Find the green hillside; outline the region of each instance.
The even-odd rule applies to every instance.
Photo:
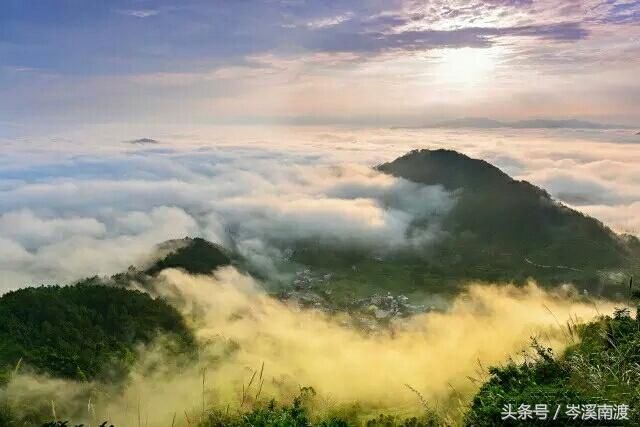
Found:
[[[574,282],[580,291],[591,294],[624,297],[628,275],[640,272],[640,241],[635,237],[618,235],[603,224],[552,199],[547,192],[527,182],[515,180],[485,161],[473,159],[454,151],[444,150],[421,150],[411,152],[391,162],[376,166],[379,171],[425,185],[440,185],[451,192],[456,201],[452,210],[443,217],[442,224],[446,236],[434,244],[381,253],[378,249],[346,244],[333,244],[309,240],[293,242],[292,261],[298,272],[308,267],[318,278],[327,275],[331,278],[322,282],[320,296],[341,307],[357,298],[383,292],[409,295],[421,300],[435,293],[448,297],[457,293],[461,285],[473,280],[523,283],[530,277],[547,287]],[[413,233],[427,225],[416,219],[408,233]]]
[[[444,226],[450,237],[441,242],[427,259],[448,276],[472,279],[519,281],[531,276],[545,283],[575,282],[595,293],[622,289],[623,281],[617,283],[609,277],[611,272],[627,271],[636,266],[640,257],[637,238],[623,238],[598,221],[567,207],[551,198],[547,192],[527,182],[515,180],[487,162],[470,158],[452,150],[421,150],[411,152],[393,161],[376,167],[379,171],[427,185],[440,185],[457,195],[457,203],[445,219]],[[613,289],[604,289],[608,285]]]
[[[536,344],[537,357],[522,364],[509,363],[504,366],[491,368],[489,378],[475,397],[465,419],[468,426],[502,425],[522,425],[516,420],[510,419],[506,421],[502,420],[505,405],[511,404],[515,409],[521,404],[547,404],[551,409],[551,419],[558,405],[562,405],[557,421],[528,420],[526,425],[640,425],[640,386],[640,317],[632,318],[627,310],[620,310],[612,317],[604,317],[594,322],[576,327],[574,333],[577,344],[570,346],[563,355],[557,358],[549,350]],[[579,418],[573,419],[566,416],[567,405],[576,404],[602,405],[608,412],[611,407],[614,418],[619,409],[619,405],[629,406],[628,419],[592,420],[582,420],[582,414],[587,408],[581,407]]]
[[[391,162],[378,166],[377,170],[419,183],[430,185],[441,185],[448,190],[457,192],[457,203],[445,220],[445,228],[453,236],[441,246],[444,256],[449,256],[454,252],[465,258],[465,264],[470,267],[500,268],[503,278],[511,278],[514,273],[537,274],[547,277],[562,279],[574,276],[579,279],[585,278],[585,274],[567,274],[567,272],[591,274],[599,270],[618,269],[625,267],[632,255],[630,248],[621,238],[600,222],[554,201],[547,192],[527,182],[514,180],[497,168],[484,161],[472,159],[457,152],[445,150],[424,150],[412,152]],[[557,266],[546,273],[543,266]]]
[[[153,299],[146,294],[137,291],[98,285],[61,286],[25,288],[0,296],[0,368],[4,371],[14,369],[19,363],[40,372],[66,378],[83,379],[112,379],[123,374],[136,357],[135,349],[136,345],[149,343],[160,334],[168,334],[176,339],[175,352],[188,353],[194,350],[194,339],[183,318],[176,310],[161,299]]]

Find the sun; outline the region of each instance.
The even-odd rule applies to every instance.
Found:
[[[495,49],[491,48],[457,48],[455,49],[440,49],[436,52],[434,58],[436,62],[435,77],[439,82],[473,87],[481,84],[489,78],[496,67],[499,56],[499,52]]]

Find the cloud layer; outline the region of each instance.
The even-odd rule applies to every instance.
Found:
[[[599,219],[620,232],[639,234],[640,202],[638,165],[640,149],[632,132],[613,131],[527,130],[484,130],[338,129],[325,127],[292,129],[264,128],[205,128],[188,134],[157,130],[159,144],[130,147],[130,135],[111,135],[112,129],[90,130],[85,135],[103,135],[104,140],[91,141],[91,137],[74,134],[38,141],[8,140],[2,150],[4,164],[0,176],[0,238],[3,242],[0,263],[2,290],[38,283],[66,282],[95,274],[113,274],[143,260],[158,242],[195,234],[236,249],[271,274],[283,252],[294,241],[305,239],[373,248],[379,251],[430,244],[445,235],[438,223],[455,202],[455,196],[437,187],[425,187],[374,172],[370,166],[391,160],[415,148],[452,148],[493,163],[518,179],[526,179],[550,191],[556,198]],[[411,222],[421,218],[431,225],[423,234],[410,234]]]
[[[65,1],[55,5],[10,0],[7,13],[0,16],[0,26],[5,30],[0,41],[0,114],[5,134],[29,135],[35,128],[70,127],[82,123],[148,122],[211,123],[296,123],[303,122],[414,125],[470,115],[489,115],[499,118],[580,118],[634,124],[638,119],[638,61],[629,60],[640,53],[640,2],[633,0],[542,0],[538,1],[414,0],[317,2],[256,0],[249,2],[222,1],[218,4],[197,0],[179,3],[157,0],[143,5],[133,0],[77,3]]]
[[[454,197],[439,187],[426,187],[380,174],[361,164],[330,164],[314,155],[283,151],[204,148],[189,151],[144,149],[132,152],[126,150],[101,157],[66,157],[55,163],[15,166],[5,171],[0,199],[0,237],[4,244],[0,267],[3,272],[1,285],[4,289],[39,283],[65,282],[96,274],[110,274],[137,263],[152,251],[154,245],[165,240],[197,235],[239,250],[246,257],[272,272],[274,267],[268,257],[282,258],[280,251],[296,241],[310,239],[335,244],[390,250],[413,245],[427,245],[441,236],[438,222],[455,203]],[[410,226],[416,218],[432,224],[427,230],[418,234],[409,233]]]

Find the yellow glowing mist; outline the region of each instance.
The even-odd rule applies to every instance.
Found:
[[[175,425],[186,424],[185,416],[197,417],[204,407],[240,407],[244,396],[246,406],[256,397],[289,399],[303,386],[313,386],[326,405],[348,405],[356,402],[373,410],[399,410],[406,413],[420,410],[420,404],[408,385],[420,392],[430,404],[441,404],[453,394],[466,399],[478,388],[468,377],[479,377],[479,365],[487,366],[500,363],[528,348],[533,336],[546,345],[559,349],[571,342],[560,326],[570,319],[588,320],[599,314],[593,303],[580,302],[545,291],[532,284],[522,287],[474,284],[455,300],[447,312],[416,316],[393,330],[367,336],[342,324],[339,317],[330,317],[317,311],[302,311],[271,298],[250,278],[229,267],[219,271],[214,277],[190,276],[175,270],[164,271],[156,288],[161,295],[176,303],[193,324],[204,349],[202,361],[179,371],[168,364],[163,371],[152,375],[144,374],[149,363],[163,360],[157,351],[146,349],[126,388],[108,397],[103,396],[93,409],[119,425],[130,425],[140,413],[149,426],[170,424],[174,414],[180,414]],[[26,396],[51,386],[51,382],[22,375],[15,378],[9,386],[8,394]],[[57,380],[55,389],[65,391],[70,399],[81,402],[79,388],[86,390],[93,385],[68,383],[63,388]],[[611,303],[598,302],[598,310],[603,313],[613,310]],[[65,401],[64,393],[57,393],[55,399]],[[247,383],[258,370],[250,388]],[[263,364],[262,380],[258,375]]]

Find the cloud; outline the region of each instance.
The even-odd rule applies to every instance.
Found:
[[[308,27],[314,29],[320,29],[335,26],[350,20],[354,15],[351,13],[345,13],[345,14],[333,16],[332,17],[322,18],[310,21],[305,24]]]
[[[123,10],[118,13],[120,13],[125,15],[134,17],[139,18],[145,18],[154,16],[159,14],[160,12],[159,10],[149,9],[140,9],[138,10]]]
[[[29,210],[11,211],[0,216],[0,239],[3,243],[3,255],[0,259],[0,270],[3,274],[0,280],[0,289],[5,290],[37,284],[64,284],[86,277],[111,274],[126,269],[129,265],[142,263],[153,251],[153,246],[165,240],[174,239],[198,233],[199,229],[194,219],[181,209],[170,207],[157,207],[144,212],[102,212],[99,222],[96,218],[42,218]]]
[[[405,51],[422,51],[445,48],[463,48],[467,47],[482,48],[492,47],[501,37],[520,37],[535,38],[550,41],[576,41],[588,37],[589,31],[577,22],[561,23],[507,27],[479,27],[473,26],[444,30],[431,28],[396,31],[389,29],[385,31],[355,32],[351,33],[347,32],[327,31],[314,37],[306,39],[305,47],[313,50],[334,52],[381,53],[388,50]]]
[[[638,56],[638,8],[633,1],[483,1],[477,0],[358,2],[351,0],[343,2],[253,2],[224,2],[224,8],[205,2],[189,2],[177,6],[160,3],[157,8],[125,8],[117,14],[110,5],[42,6],[40,15],[21,5],[0,24],[9,29],[1,49],[7,65],[0,70],[0,98],[13,101],[0,104],[0,114],[27,132],[35,127],[70,126],[80,122],[100,123],[126,121],[202,123],[219,122],[263,123],[269,121],[346,123],[356,124],[382,122],[398,126],[433,115],[464,116],[468,108],[483,112],[489,107],[506,120],[516,113],[522,116],[579,116],[613,115],[627,123],[638,120],[633,95],[637,64],[624,59]],[[446,81],[436,62],[445,49],[474,49],[475,53],[452,65],[459,78]],[[251,58],[270,56],[277,61],[292,63],[292,58],[324,58],[289,70],[250,66]],[[493,65],[479,76],[471,71],[484,57]],[[335,61],[340,54],[351,57],[350,61]],[[40,117],[36,125],[29,120],[34,114]],[[521,85],[536,78],[537,85]]]
[[[106,228],[102,223],[93,218],[55,218],[49,219],[37,217],[31,210],[21,210],[8,212],[0,216],[0,235],[10,238],[26,247],[35,248],[56,241],[72,237],[75,235],[84,235],[98,238],[102,236],[106,233]]]
[[[365,166],[354,164],[313,164],[317,156],[292,152],[236,149],[222,152],[193,150],[177,152],[144,147],[143,153],[106,155],[100,158],[92,156],[73,156],[63,159],[60,164],[40,164],[7,170],[0,198],[0,237],[11,241],[12,257],[0,262],[2,269],[12,273],[1,284],[4,289],[40,282],[65,282],[96,274],[112,274],[137,263],[153,250],[154,245],[165,240],[198,235],[238,250],[257,266],[275,275],[282,251],[303,239],[390,252],[405,247],[430,245],[444,235],[439,223],[455,202],[455,198],[440,187],[425,187],[378,173]],[[431,225],[420,233],[412,232],[412,223],[418,219]]]
[[[633,235],[640,236],[640,202],[636,201],[631,203],[610,204],[610,205],[603,204],[581,205],[579,208],[588,214],[600,219],[607,224],[615,224],[615,228],[621,232],[628,233]]]
[[[439,220],[455,202],[455,197],[438,187],[425,187],[377,173],[369,167],[418,148],[451,148],[502,166],[516,177],[547,187],[556,197],[579,196],[584,201],[576,206],[619,230],[638,233],[640,213],[639,174],[640,146],[634,133],[609,130],[475,130],[360,128],[229,128],[175,129],[158,126],[154,134],[163,141],[163,148],[121,144],[129,138],[120,127],[88,129],[38,141],[7,140],[0,147],[0,291],[29,284],[64,282],[95,274],[111,274],[146,260],[156,243],[195,234],[225,244],[233,237],[239,250],[263,271],[277,274],[277,261],[288,244],[295,239],[328,239],[390,250],[408,245],[427,245],[440,236]],[[164,360],[155,348],[141,349],[142,358],[124,389],[91,400],[99,414],[119,415],[123,426],[137,416],[130,402],[138,402],[150,425],[164,423],[176,413],[201,411],[202,374],[206,367],[206,404],[236,406],[243,384],[265,362],[264,397],[291,398],[303,384],[314,387],[325,404],[344,408],[356,399],[373,412],[389,408],[421,409],[404,384],[409,383],[429,400],[447,406],[452,386],[467,399],[477,387],[465,378],[477,376],[478,358],[484,366],[500,363],[528,346],[531,335],[560,350],[568,343],[556,325],[576,315],[588,321],[597,314],[593,305],[571,300],[564,294],[548,293],[532,285],[525,287],[472,285],[442,313],[431,312],[394,325],[394,334],[363,335],[343,325],[345,319],[289,306],[268,296],[258,282],[230,268],[209,277],[192,277],[176,271],[164,271],[155,292],[171,300],[189,317],[205,347],[202,359],[176,374],[171,364],[160,364],[167,368],[149,377],[148,367]],[[86,414],[87,397],[95,385],[21,375],[14,378],[8,389],[10,396],[22,396],[69,413]],[[421,217],[433,225],[424,236],[407,235],[410,222]],[[135,135],[150,134],[144,126],[125,130]],[[611,313],[611,304],[597,302],[600,313]]]
[[[375,173],[368,169],[354,166],[333,169],[319,168],[299,169],[298,182],[291,183],[289,177],[276,176],[271,179],[275,193],[269,194],[251,192],[248,196],[232,197],[221,203],[217,212],[224,218],[233,218],[233,225],[242,224],[240,234],[286,242],[314,238],[323,241],[388,249],[407,245],[407,235],[412,221],[421,218],[437,220],[445,215],[455,202],[452,196],[439,187],[425,187]]]

